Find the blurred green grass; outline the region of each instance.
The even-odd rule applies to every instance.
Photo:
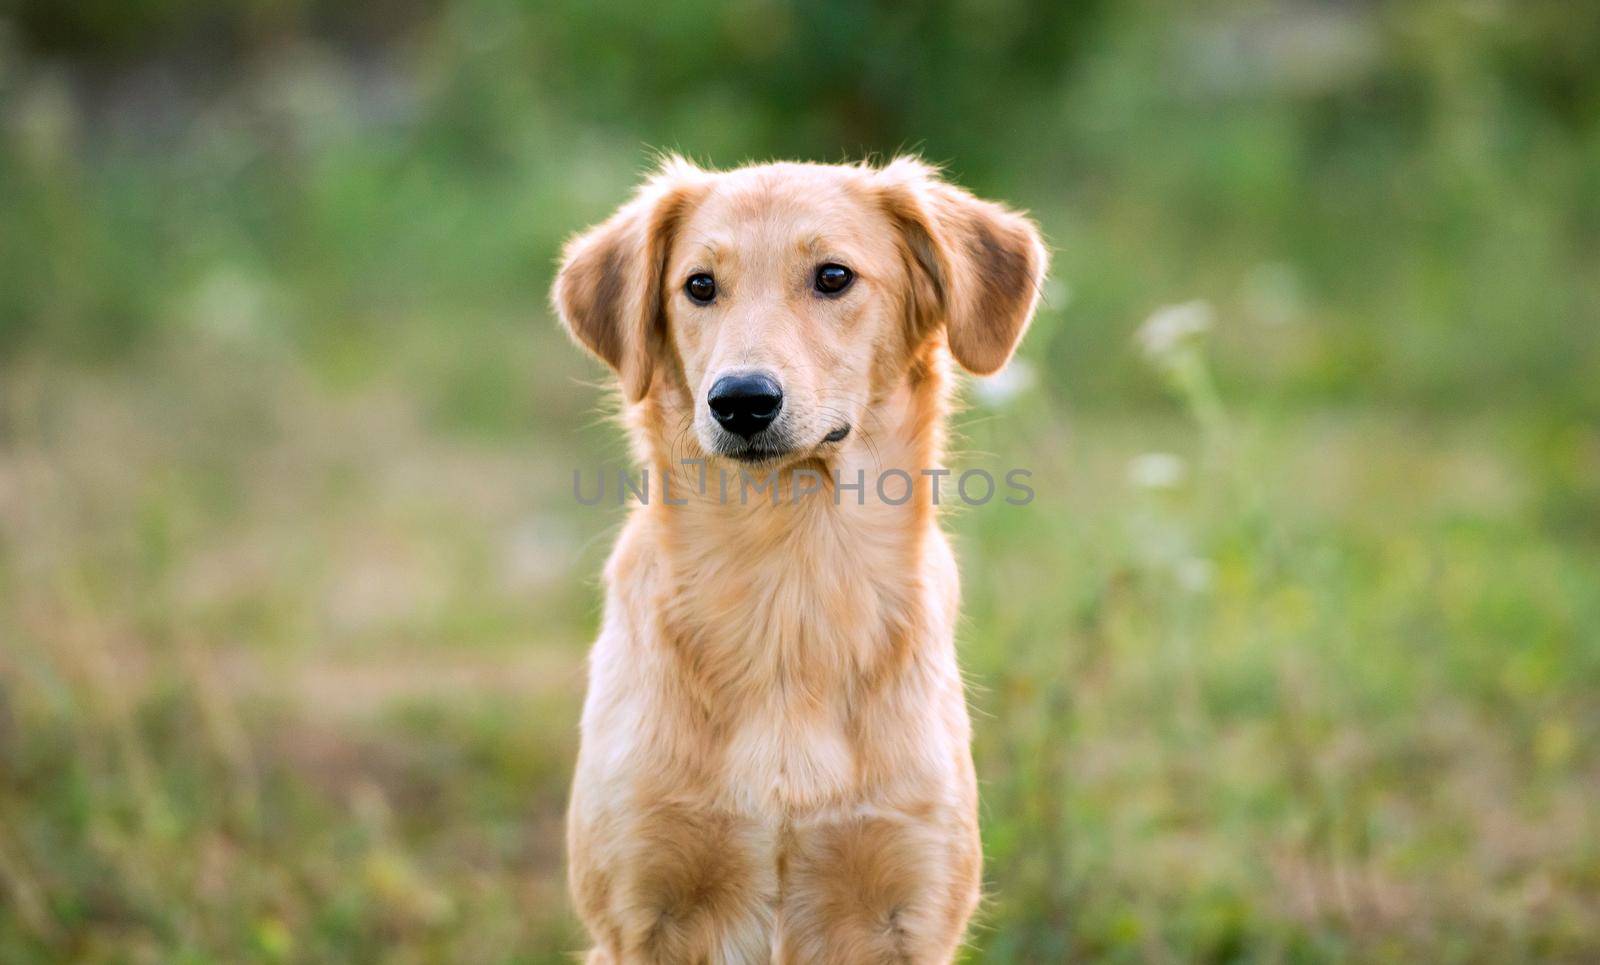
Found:
[[[570,472],[624,459],[594,373],[548,319],[543,298],[559,240],[614,207],[657,147],[727,164],[776,153],[828,160],[917,147],[974,189],[1032,208],[1054,244],[1056,271],[1011,392],[973,391],[959,422],[957,465],[1032,468],[1036,503],[969,508],[951,516],[965,574],[961,654],[973,687],[990,897],[969,956],[974,961],[1585,961],[1600,950],[1600,208],[1600,23],[1570,4],[1003,4],[691,4],[645,15],[631,6],[484,2],[51,4],[0,4],[0,961],[559,961],[582,944],[561,887],[560,822],[600,567],[620,512],[574,505]],[[1214,307],[1215,330],[1193,350],[1221,397],[1222,416],[1195,417],[1202,400],[1140,355],[1133,331],[1158,306],[1200,298]]]

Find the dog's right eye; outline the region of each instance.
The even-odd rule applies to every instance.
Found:
[[[691,276],[685,284],[685,292],[691,300],[699,304],[709,304],[714,298],[716,294],[716,283],[711,275],[704,273],[698,273]]]

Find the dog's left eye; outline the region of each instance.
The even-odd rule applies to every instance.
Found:
[[[817,291],[824,294],[837,294],[849,287],[854,278],[853,272],[847,267],[836,264],[824,264],[817,269],[814,282],[814,286]]]
[[[711,275],[704,273],[696,273],[689,278],[685,284],[684,288],[691,300],[698,304],[704,305],[709,304],[716,296],[716,286],[715,281]]]

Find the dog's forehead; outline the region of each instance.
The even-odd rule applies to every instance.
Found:
[[[871,192],[860,170],[834,165],[776,164],[744,168],[715,175],[709,190],[687,220],[688,232],[712,248],[747,248],[752,245],[799,246],[828,241],[864,240],[887,226],[871,200]]]

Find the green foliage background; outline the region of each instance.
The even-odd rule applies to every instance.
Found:
[[[543,306],[560,240],[610,211],[661,149],[720,166],[776,156],[833,160],[917,150],[969,188],[1032,210],[1055,248],[1054,276],[1011,389],[970,391],[957,464],[1028,464],[1042,497],[1030,508],[978,507],[953,516],[966,581],[962,658],[972,677],[991,899],[969,950],[972,961],[1582,961],[1600,957],[1600,241],[1600,6],[1562,2],[783,2],[644,4],[483,0],[0,1],[0,961],[557,960],[581,945],[560,885],[560,817],[600,563],[620,512],[573,505],[570,472],[623,460],[593,368],[560,335]],[[1215,319],[1178,365],[1141,354],[1133,333],[1160,306],[1199,300]]]

